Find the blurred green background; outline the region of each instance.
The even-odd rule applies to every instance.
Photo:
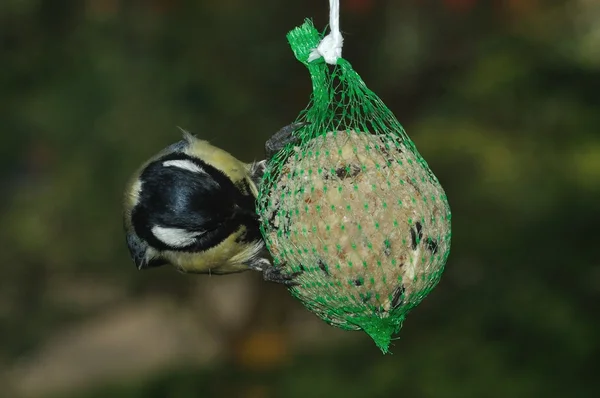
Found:
[[[135,398],[262,397],[593,397],[600,392],[600,263],[598,259],[600,201],[600,3],[592,0],[555,1],[529,0],[341,0],[345,58],[397,116],[446,189],[453,212],[453,247],[442,282],[408,318],[389,355],[384,357],[365,334],[332,329],[303,308],[282,286],[265,283],[253,272],[225,277],[185,276],[168,267],[139,273],[128,257],[121,228],[121,194],[127,177],[143,160],[180,138],[179,125],[248,161],[261,158],[264,139],[295,118],[308,102],[311,88],[307,70],[293,58],[284,34],[310,16],[321,29],[328,23],[326,0],[2,0],[0,7],[0,155],[0,243],[0,383],[3,397]]]

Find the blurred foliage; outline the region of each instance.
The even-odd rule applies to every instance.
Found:
[[[161,374],[73,397],[153,397],[238,396],[227,389],[236,384],[248,387],[244,396],[419,397],[585,397],[600,389],[594,364],[600,354],[598,304],[600,297],[600,266],[596,252],[600,214],[600,31],[597,27],[600,10],[594,1],[424,1],[342,0],[342,28],[345,34],[344,56],[401,121],[445,187],[453,212],[453,247],[446,273],[437,289],[409,317],[390,356],[382,357],[370,342],[293,356],[290,364],[258,374],[230,364]],[[176,296],[184,306],[196,282],[169,269],[139,274],[127,257],[121,229],[120,203],[124,182],[142,160],[179,138],[179,125],[248,161],[261,156],[264,139],[294,118],[307,103],[311,85],[304,67],[294,60],[284,34],[307,17],[314,17],[317,27],[327,24],[325,0],[298,1],[100,0],[4,0],[0,5],[0,123],[4,129],[0,144],[2,276],[0,286],[0,369],[8,370],[17,359],[34,353],[51,337],[68,326],[146,295]],[[93,285],[118,287],[125,296],[86,305],[67,295],[62,285],[83,285],[91,280]]]

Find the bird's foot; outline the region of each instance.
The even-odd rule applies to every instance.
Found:
[[[272,265],[263,269],[263,277],[265,281],[277,283],[285,285],[287,287],[291,287],[296,286],[299,284],[296,280],[297,276],[302,272],[296,272],[289,274],[283,273],[281,267],[285,264],[280,264],[282,265],[276,266]]]
[[[299,284],[295,281],[296,277],[302,272],[297,272],[289,274],[282,273],[285,263],[283,263],[278,266],[273,265],[269,259],[265,258],[261,258],[247,265],[251,269],[263,273],[263,279],[266,281],[282,284],[288,287],[294,286]]]
[[[270,159],[278,152],[285,147],[288,143],[295,143],[299,141],[299,138],[294,136],[293,133],[303,127],[309,124],[308,122],[296,122],[284,127],[277,132],[271,137],[267,141],[265,145],[266,158]]]

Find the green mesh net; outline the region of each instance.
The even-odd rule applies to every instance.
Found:
[[[322,59],[306,62],[311,51],[323,38],[308,19],[303,25],[288,33],[288,39],[297,59],[308,67],[313,85],[313,94],[309,105],[299,116],[297,121],[310,123],[296,132],[299,142],[284,149],[275,156],[268,167],[259,194],[258,207],[263,235],[276,264],[282,267],[285,273],[298,273],[298,285],[289,289],[309,309],[330,324],[348,330],[365,330],[383,352],[387,353],[392,335],[398,332],[407,313],[423,299],[439,281],[450,250],[450,209],[442,187],[393,114],[365,84],[347,61],[340,58],[335,66],[328,65]]]

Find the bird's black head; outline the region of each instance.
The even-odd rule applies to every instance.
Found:
[[[217,245],[243,225],[248,228],[249,239],[255,239],[260,236],[257,217],[255,211],[255,198],[251,195],[240,191],[239,186],[247,182],[231,181],[225,173],[201,160],[183,153],[178,152],[166,155],[146,166],[140,176],[141,184],[138,203],[133,209],[131,221],[136,233],[151,246],[159,251],[170,250],[175,251],[198,252]]]

